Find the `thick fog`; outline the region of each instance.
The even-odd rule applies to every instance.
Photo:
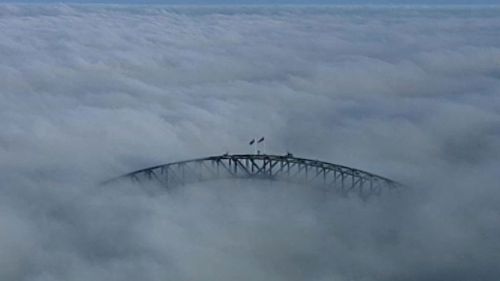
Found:
[[[97,280],[375,280],[500,280],[500,239],[500,8],[363,8],[357,7],[303,8],[67,6],[0,5],[0,280],[48,281]],[[133,170],[168,162],[225,153],[252,153],[248,140],[265,135],[267,153],[283,154],[291,150],[295,155],[356,167],[403,182],[408,188],[400,195],[368,201],[340,198],[305,186],[257,181],[219,181],[193,184],[169,193],[157,187],[128,184],[100,186],[99,182]]]

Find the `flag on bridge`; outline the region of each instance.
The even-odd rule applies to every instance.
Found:
[[[252,139],[249,143],[249,145],[253,145],[255,143],[255,139]]]
[[[259,139],[257,143],[260,143],[264,141],[264,137],[263,137]]]

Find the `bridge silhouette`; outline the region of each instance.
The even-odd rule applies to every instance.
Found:
[[[356,195],[364,199],[399,189],[402,185],[395,181],[366,171],[327,162],[296,157],[289,153],[285,155],[253,154],[226,154],[163,164],[131,172],[105,182],[105,184],[123,180],[130,180],[137,183],[146,182],[155,182],[167,188],[171,188],[188,184],[199,182],[226,179],[254,179],[289,182],[314,186],[320,186],[338,193],[343,196]]]

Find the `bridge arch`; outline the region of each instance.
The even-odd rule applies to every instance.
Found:
[[[257,154],[226,154],[222,155],[168,163],[134,171],[108,181],[106,183],[122,180],[129,180],[136,182],[155,181],[168,188],[198,182],[228,178],[275,180],[322,186],[346,196],[352,194],[365,198],[379,195],[400,188],[400,184],[390,179],[365,171],[349,167],[322,161],[295,157],[291,154],[281,155]]]

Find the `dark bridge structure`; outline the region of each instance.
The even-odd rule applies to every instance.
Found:
[[[357,169],[321,161],[295,157],[289,153],[285,155],[253,154],[227,154],[164,164],[131,172],[106,182],[107,183],[123,180],[130,180],[137,183],[146,182],[155,182],[167,188],[172,188],[188,184],[205,181],[227,179],[255,179],[290,182],[314,186],[319,186],[344,196],[356,195],[364,199],[400,189],[402,185],[390,179],[371,173]]]

